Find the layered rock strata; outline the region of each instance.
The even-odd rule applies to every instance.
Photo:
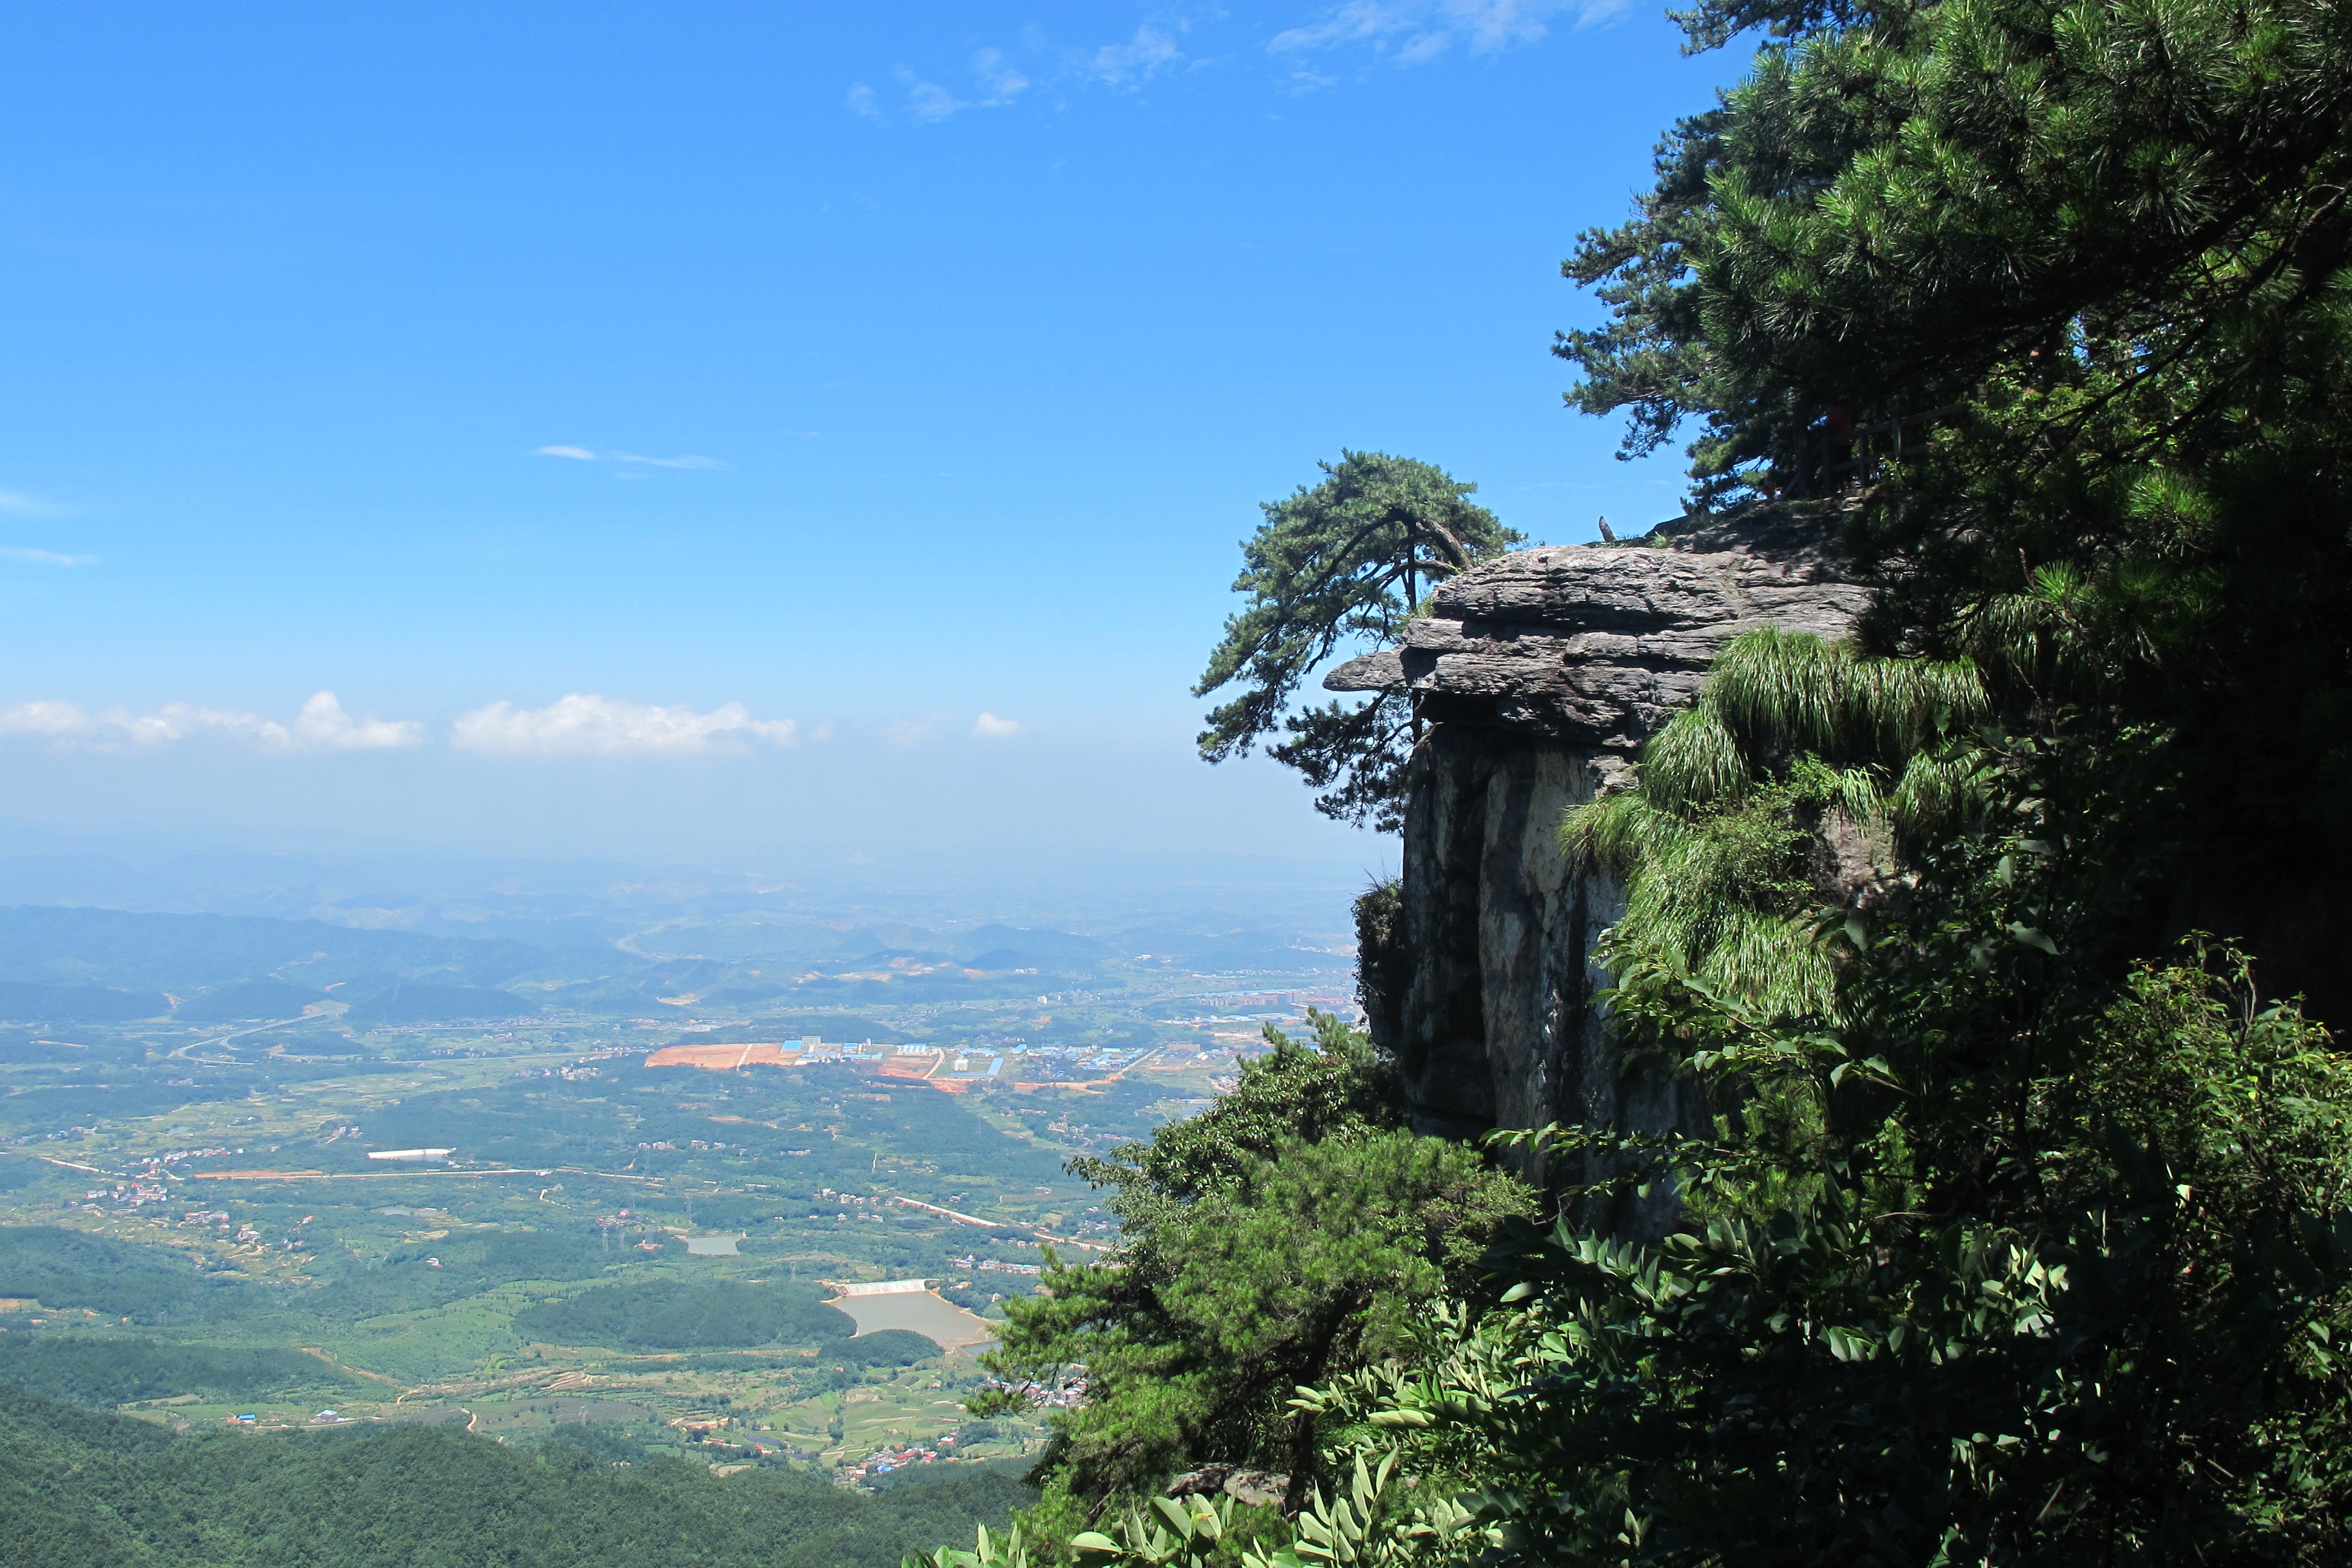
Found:
[[[1673,1075],[1629,1067],[1610,1040],[1591,943],[1622,909],[1622,890],[1602,875],[1571,875],[1556,840],[1566,810],[1627,782],[1643,741],[1696,694],[1709,660],[1735,636],[1768,625],[1838,638],[1864,606],[1867,591],[1843,577],[1817,524],[1767,512],[1636,545],[1548,548],[1512,552],[1444,584],[1402,647],[1349,662],[1324,680],[1330,690],[1408,689],[1426,727],[1409,768],[1400,929],[1404,981],[1373,1033],[1404,1065],[1415,1125],[1426,1132],[1469,1138],[1494,1127],[1580,1126],[1633,1132],[1706,1127],[1706,1108]],[[1660,1192],[1628,1199],[1609,1223],[1630,1235],[1655,1231],[1671,1199]],[[1603,1173],[1589,1163],[1558,1174],[1592,1180]]]

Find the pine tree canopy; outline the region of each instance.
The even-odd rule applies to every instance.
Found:
[[[1948,407],[1981,396],[1988,378],[2084,389],[2030,419],[2044,440],[2084,444],[2111,464],[2146,460],[2171,441],[2205,440],[2339,390],[2336,361],[2352,219],[2343,195],[2352,154],[2352,13],[2331,0],[2144,0],[2055,5],[2042,0],[1958,0],[1938,5],[1711,5],[1683,19],[1706,46],[1759,24],[1779,34],[1717,109],[1683,121],[1660,147],[1657,184],[1629,225],[1586,233],[1565,269],[1614,308],[1603,329],[1563,334],[1558,351],[1586,372],[1570,400],[1588,412],[1628,411],[1630,451],[1654,449],[1686,418],[1699,421],[1695,472],[1708,495],[1805,493],[1824,442],[1854,423]],[[2100,416],[2119,402],[2137,414],[2120,429]]]
[[[1265,522],[1243,546],[1245,567],[1233,587],[1250,597],[1246,607],[1229,619],[1194,696],[1237,685],[1240,693],[1213,710],[1199,741],[1202,755],[1212,763],[1247,753],[1261,740],[1282,733],[1269,752],[1324,793],[1315,804],[1327,815],[1391,831],[1399,824],[1402,766],[1414,731],[1408,699],[1386,691],[1351,706],[1339,701],[1293,710],[1300,683],[1339,652],[1393,644],[1429,588],[1523,539],[1468,499],[1477,489],[1427,463],[1378,453],[1344,451],[1339,464],[1321,464],[1326,479],[1279,501],[1263,503]]]
[[[2087,704],[2170,738],[2177,784],[2141,830],[2178,846],[2163,891],[2175,924],[2239,931],[2331,1020],[2352,1003],[2352,8],[2338,0],[1957,0],[1943,5],[1708,5],[1683,18],[1698,46],[1762,29],[1752,72],[1712,110],[1678,124],[1660,149],[1659,181],[1628,225],[1586,234],[1566,268],[1612,307],[1612,321],[1558,345],[1585,371],[1574,404],[1629,416],[1628,452],[1653,450],[1687,425],[1699,506],[1759,498],[1822,512],[1882,592],[1864,639],[1875,653],[1940,658],[1989,650],[1994,719],[2028,725],[2052,703]],[[2064,691],[2026,677],[2018,658],[2074,672]]]

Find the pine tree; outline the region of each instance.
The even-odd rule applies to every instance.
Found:
[[[1213,710],[1199,742],[1202,755],[1212,763],[1247,753],[1255,742],[1281,733],[1269,753],[1323,792],[1315,805],[1328,816],[1393,832],[1401,821],[1402,763],[1418,731],[1408,695],[1388,690],[1352,706],[1339,701],[1293,710],[1300,683],[1341,650],[1391,647],[1435,584],[1523,540],[1467,498],[1476,490],[1429,463],[1377,453],[1343,452],[1340,463],[1321,465],[1327,478],[1263,509],[1265,523],[1243,545],[1244,570],[1233,587],[1251,596],[1247,607],[1229,619],[1194,696],[1238,684],[1241,693]]]

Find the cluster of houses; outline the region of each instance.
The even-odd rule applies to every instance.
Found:
[[[150,1204],[166,1201],[171,1195],[164,1186],[135,1181],[126,1183],[119,1183],[105,1190],[93,1190],[86,1193],[84,1207],[89,1207],[101,1200],[118,1208],[136,1209]]]
[[[97,1131],[96,1125],[85,1126],[77,1124],[45,1133],[29,1133],[9,1140],[10,1144],[21,1146],[37,1142],[65,1142],[76,1140]]]
[[[216,1146],[170,1152],[162,1154],[144,1157],[142,1163],[147,1166],[151,1174],[159,1169],[190,1160],[245,1154],[245,1149]]]
[[[878,1450],[858,1465],[843,1472],[843,1479],[853,1484],[913,1466],[935,1464],[943,1460],[952,1462],[958,1458],[954,1436],[942,1436],[929,1444],[893,1445]]]

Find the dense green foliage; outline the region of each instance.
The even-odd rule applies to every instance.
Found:
[[[1588,236],[1569,270],[1615,307],[1611,323],[1560,345],[1585,370],[1580,406],[1630,411],[1636,450],[1694,420],[1700,500],[1814,498],[1885,592],[1864,634],[1874,652],[1937,658],[1984,653],[2001,604],[2055,609],[2074,637],[2111,650],[2073,689],[2042,685],[2042,701],[2091,704],[2161,731],[2172,749],[2169,794],[2145,801],[2140,832],[2175,841],[2160,893],[2184,922],[2242,932],[2263,952],[2272,983],[2306,990],[2327,1017],[2352,1014],[2352,14],[2337,0],[2155,0],[2129,5],[1973,0],[1959,5],[1707,5],[1692,22],[1704,40],[1761,23],[1781,35],[1718,109],[1683,123],[1661,152],[1660,182],[1629,226]],[[2031,663],[2052,652],[2030,625],[2003,645]]]
[[[1780,32],[1718,109],[1680,123],[1659,152],[1660,182],[1630,225],[1586,235],[1567,269],[1615,308],[1605,328],[1565,335],[1559,351],[1588,372],[1574,399],[1591,412],[1630,409],[1636,448],[1656,447],[1685,418],[1702,421],[1697,470],[1711,490],[1800,487],[1826,407],[1874,415],[1979,399],[2102,461],[2134,463],[2252,433],[2250,414],[2334,415],[2347,214],[2335,191],[2352,151],[2352,38],[2342,6],[2319,0],[2223,6],[2201,0],[2108,5],[2011,0],[1826,6],[1778,0],[1750,7],[1708,4],[1694,21],[1720,42],[1727,23],[1769,22]]]
[[[1412,958],[1404,930],[1402,879],[1388,877],[1375,881],[1356,898],[1351,910],[1357,940],[1357,998],[1368,1019],[1378,1020],[1400,1016],[1412,974]],[[1409,1073],[1418,1063],[1401,1056],[1398,1066]]]
[[[1415,1303],[1473,1286],[1476,1260],[1504,1218],[1531,1212],[1531,1194],[1474,1151],[1404,1130],[1392,1076],[1364,1038],[1325,1016],[1311,1048],[1270,1031],[1276,1051],[1245,1067],[1239,1086],[1201,1116],[1159,1128],[1150,1141],[1073,1167],[1112,1191],[1127,1244],[1118,1265],[1051,1268],[1044,1296],[1012,1303],[1003,1347],[984,1361],[1002,1379],[1047,1382],[1082,1366],[1090,1402],[1061,1415],[1037,1474],[1048,1490],[1032,1523],[1064,1534],[1110,1507],[1150,1493],[1179,1471],[1207,1461],[1260,1468],[1286,1479],[1300,1496],[1322,1473],[1326,1427],[1288,1405],[1295,1388],[1394,1353],[1405,1345]]]
[[[1265,522],[1243,546],[1244,569],[1233,586],[1251,600],[1229,620],[1194,696],[1238,684],[1241,693],[1212,711],[1199,744],[1210,762],[1244,754],[1262,738],[1283,734],[1269,752],[1319,790],[1316,808],[1333,817],[1391,831],[1400,825],[1402,763],[1418,731],[1407,696],[1383,691],[1352,706],[1339,701],[1292,710],[1301,681],[1341,649],[1393,645],[1429,587],[1523,539],[1467,498],[1476,489],[1429,464],[1379,453],[1345,452],[1318,484],[1263,506]]]
[[[1635,795],[1573,814],[1567,837],[1629,878],[1628,911],[1602,949],[1618,975],[1617,1027],[1711,1086],[1723,1110],[1713,1137],[1567,1138],[1583,1161],[1580,1212],[1605,1215],[1612,1188],[1668,1180],[1684,1196],[1681,1224],[1654,1246],[1566,1223],[1499,1258],[1529,1305],[1456,1331],[1431,1363],[1339,1397],[1423,1413],[1428,1458],[1483,1493],[1487,1521],[1521,1560],[1790,1563],[2335,1560],[2352,1471],[2337,1456],[2352,1395],[2332,1347],[2352,1325],[2352,1069],[2294,1007],[2259,1005],[2245,962],[2217,947],[2118,971],[2118,910],[2147,871],[2127,837],[2142,789],[2163,775],[2130,734],[1999,740],[1952,735],[1982,704],[1968,671],[1858,660],[1791,639],[1760,637],[1734,649],[1680,735],[1658,738]],[[1873,871],[1828,921],[1791,840],[1812,841],[1831,816],[1910,868]]]
[[[753,1346],[786,1341],[796,1342],[846,1339],[856,1331],[852,1319],[822,1302],[823,1290],[807,1285],[656,1280],[598,1287],[524,1310],[515,1318],[519,1333],[551,1342],[610,1345],[619,1348],[687,1348],[705,1346]]]
[[[236,1399],[355,1385],[347,1374],[319,1357],[287,1349],[172,1343],[145,1339],[109,1339],[73,1335],[0,1333],[0,1381],[46,1398],[109,1409],[125,1403],[205,1393]]]
[[[50,1308],[80,1308],[144,1324],[201,1322],[253,1310],[257,1293],[240,1283],[204,1279],[177,1253],[56,1226],[0,1227],[0,1297],[35,1300]]]
[[[1423,1487],[1476,1506],[1470,1537],[1382,1536],[1400,1553],[1591,1563],[2336,1562],[2347,1551],[2352,1385],[2336,1351],[2352,1324],[2352,1068],[2295,1005],[2260,1002],[2247,960],[2208,941],[2170,956],[2140,955],[2133,910],[2170,847],[2141,830],[2164,809],[2181,768],[2179,747],[2115,702],[2136,649],[2086,634],[2073,584],[2057,572],[1982,610],[1970,659],[1879,659],[1766,632],[1734,645],[1694,707],[1653,741],[1635,791],[1570,813],[1566,849],[1625,879],[1627,911],[1602,942],[1615,1030],[1637,1058],[1705,1084],[1719,1111],[1709,1136],[1552,1130],[1567,1216],[1549,1233],[1524,1226],[1493,1258],[1517,1305],[1433,1311],[1416,1354],[1362,1369],[1306,1401],[1367,1458],[1398,1456]],[[1617,1194],[1663,1183],[1679,1194],[1680,1215],[1662,1237],[1614,1232]]]
[[[455,1233],[434,1241],[404,1244],[384,1253],[377,1270],[411,1271],[422,1266],[437,1277],[427,1286],[436,1299],[470,1293],[490,1283],[520,1279],[558,1280],[593,1277],[611,1262],[584,1226],[575,1230],[488,1228]],[[413,1288],[404,1288],[404,1300],[418,1300]]]
[[[1345,1510],[1328,1498],[1285,1529],[1196,1500],[1129,1518],[1089,1550],[1124,1562],[1303,1561],[1335,1532],[1360,1560],[1636,1564],[2336,1563],[2352,1545],[2352,1373],[2340,1359],[2352,1307],[2352,1066],[2294,1005],[2261,1003],[2246,960],[2213,942],[2134,963],[2117,911],[2152,871],[2128,829],[2169,771],[2151,738],[2081,721],[2042,737],[1969,726],[1998,687],[1963,668],[1882,663],[1770,634],[1736,646],[1691,715],[1651,747],[1637,792],[1571,814],[1568,846],[1627,878],[1627,912],[1604,942],[1618,1032],[1634,1052],[1706,1085],[1720,1112],[1709,1133],[1624,1135],[1581,1128],[1541,1132],[1569,1176],[1562,1220],[1547,1232],[1521,1220],[1486,1261],[1508,1291],[1440,1305],[1291,1407],[1320,1435],[1319,1475],[1405,1476]],[[1677,1191],[1681,1213],[1662,1237],[1612,1234],[1615,1195],[1663,1183]],[[1216,1237],[1178,1234],[1182,1251],[1244,1278],[1254,1263]],[[1185,1393],[1167,1373],[1110,1403],[1142,1411]],[[1827,840],[1877,849],[1830,866],[1807,852]],[[1082,1521],[1047,1508],[1032,1518],[1056,1542]],[[1227,1380],[1243,1382],[1266,1351],[1244,1342]],[[1286,1240],[1310,1257],[1333,1237]],[[1366,1203],[1394,1202],[1359,1173]]]
[[[655,1280],[593,1287],[580,1293],[525,1309],[513,1319],[519,1335],[550,1343],[646,1350],[782,1345],[814,1347],[818,1363],[863,1366],[903,1366],[940,1354],[939,1345],[908,1330],[889,1330],[859,1336],[850,1316],[822,1302],[823,1289],[808,1285]]]
[[[916,1543],[970,1536],[975,1524],[1000,1522],[1024,1494],[1012,1479],[984,1471],[864,1498],[808,1476],[767,1468],[719,1479],[704,1466],[637,1454],[625,1462],[562,1440],[523,1449],[448,1430],[413,1426],[290,1436],[206,1434],[176,1437],[144,1423],[78,1411],[0,1388],[0,1532],[8,1560],[54,1568],[574,1568],[596,1563],[679,1568],[757,1562],[784,1568],[848,1568],[893,1563]]]

